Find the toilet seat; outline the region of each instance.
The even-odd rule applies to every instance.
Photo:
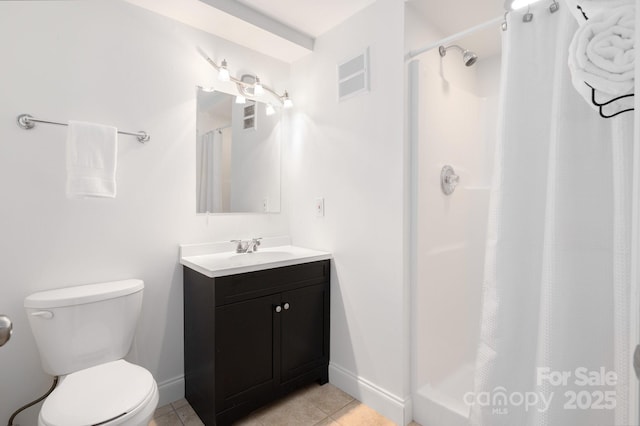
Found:
[[[45,401],[40,412],[39,423],[44,426],[71,426],[116,425],[124,423],[134,417],[148,405],[155,400],[157,404],[157,386],[150,372],[143,368],[123,360],[117,360],[75,372],[64,377],[58,386]]]

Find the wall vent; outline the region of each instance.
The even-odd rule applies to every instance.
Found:
[[[369,92],[369,47],[364,52],[338,65],[338,92],[339,102],[359,94]]]
[[[257,112],[256,110],[257,106],[256,102],[251,101],[247,101],[247,105],[244,106],[243,111],[243,130],[254,130],[257,128],[257,124],[256,120],[257,116]]]

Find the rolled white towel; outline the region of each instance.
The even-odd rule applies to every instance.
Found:
[[[635,36],[635,6],[629,4],[612,9],[604,10],[589,19],[585,24],[581,25],[574,36],[569,49],[569,66],[572,76],[573,85],[588,103],[599,109],[593,102],[593,92],[591,88],[595,89],[597,102],[604,103],[617,97],[633,93],[634,88]]]

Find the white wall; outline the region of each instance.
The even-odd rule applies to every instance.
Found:
[[[195,85],[217,86],[215,71],[196,53],[199,46],[217,60],[228,59],[230,70],[251,70],[281,92],[289,78],[289,65],[119,1],[99,0],[93,1],[0,2],[0,99],[0,311],[12,317],[15,326],[12,340],[0,350],[0,419],[5,422],[14,410],[45,392],[51,380],[41,371],[37,351],[22,306],[24,297],[35,291],[78,284],[135,277],[145,280],[145,296],[135,350],[130,358],[151,370],[163,390],[161,403],[182,395],[183,352],[182,311],[182,273],[178,263],[178,243],[288,234],[288,215],[228,215],[207,217],[195,215]],[[121,136],[119,142],[116,200],[66,200],[65,195],[65,128],[43,124],[28,132],[15,126],[15,116],[27,112],[44,119],[61,120],[77,119],[115,125],[129,131],[146,130],[152,139],[144,146],[131,137]],[[35,424],[36,408],[30,409],[17,420],[24,425]]]
[[[286,192],[290,194],[291,233],[295,244],[331,251],[334,255],[331,305],[331,361],[330,380],[398,423],[411,419],[403,414],[409,403],[409,379],[406,296],[408,283],[405,271],[405,201],[404,89],[403,42],[404,4],[395,0],[379,0],[372,5],[318,38],[312,55],[293,64],[291,94],[295,93],[295,111],[292,117],[291,140],[285,157],[288,173]],[[337,100],[337,64],[363,52],[366,47],[370,48],[371,92],[341,102]],[[324,197],[326,215],[315,217],[314,199]]]

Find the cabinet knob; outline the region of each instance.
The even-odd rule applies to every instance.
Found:
[[[282,311],[282,307],[279,305],[275,307],[275,311],[276,313],[280,313]]]
[[[290,306],[289,303],[285,303],[284,305],[284,309],[287,310],[291,307]]]

